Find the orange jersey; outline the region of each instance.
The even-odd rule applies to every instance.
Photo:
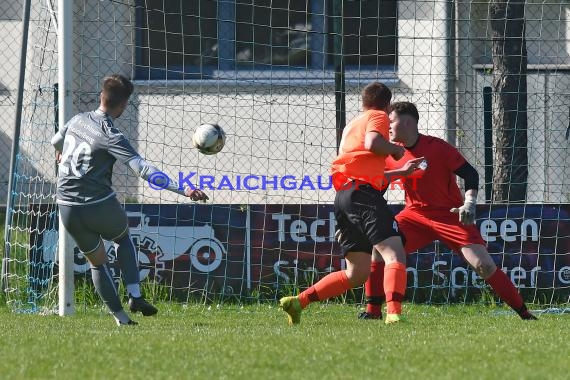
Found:
[[[389,137],[389,126],[390,124],[388,116],[384,111],[376,110],[367,110],[351,121],[344,129],[339,148],[339,153],[332,164],[331,172],[333,185],[337,191],[351,179],[358,180],[368,183],[379,189],[385,188],[384,179],[385,156],[375,154],[364,147],[365,135],[369,132],[377,132],[388,141]]]

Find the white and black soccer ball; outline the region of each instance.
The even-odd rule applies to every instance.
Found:
[[[223,129],[217,124],[211,124],[207,123],[199,126],[194,133],[193,138],[193,146],[203,154],[207,155],[211,155],[219,153],[225,145],[226,135]]]

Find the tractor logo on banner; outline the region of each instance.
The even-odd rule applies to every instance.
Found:
[[[142,280],[148,277],[152,267],[157,278],[161,278],[160,272],[165,269],[165,263],[174,261],[184,255],[188,255],[192,267],[200,272],[207,273],[215,271],[221,265],[223,258],[227,253],[221,241],[215,237],[215,230],[208,224],[200,226],[155,226],[149,225],[150,218],[142,212],[127,212],[130,226],[135,219],[136,226],[130,228],[131,238],[138,255],[140,271],[140,279]],[[80,250],[75,246],[74,251],[74,272],[79,273],[86,273],[90,269],[88,261]],[[112,242],[105,241],[105,247],[111,267],[117,267],[115,247]],[[44,253],[44,260],[58,262],[56,249]],[[57,231],[49,231],[53,239],[57,240]],[[43,240],[51,238],[46,236]],[[55,244],[50,245],[55,248]]]

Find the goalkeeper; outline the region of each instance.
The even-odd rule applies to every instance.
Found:
[[[405,238],[405,251],[410,254],[436,240],[440,240],[455,252],[461,255],[465,260],[521,318],[526,320],[536,319],[528,310],[516,288],[503,271],[496,266],[486,248],[485,243],[479,231],[474,224],[479,177],[477,172],[453,146],[438,138],[418,133],[419,114],[414,104],[409,102],[397,102],[392,105],[390,116],[390,141],[401,144],[405,149],[404,157],[397,162],[387,156],[385,176],[393,178],[402,178],[405,191],[405,207],[396,217],[399,228]],[[382,317],[381,310],[384,294],[383,284],[384,264],[378,254],[374,251],[371,266],[371,273],[365,285],[367,309],[358,316],[362,319],[376,319]],[[425,158],[427,164],[422,171],[420,164],[418,169],[405,163],[421,157]],[[456,175],[464,179],[465,189],[465,196],[463,199],[456,180]]]
[[[139,176],[149,180],[154,176],[161,175],[166,183],[164,188],[189,197],[193,200],[205,200],[209,198],[200,190],[180,189],[176,182],[167,180],[159,170],[145,161],[134,149],[122,133],[114,127],[114,119],[120,117],[127,105],[134,88],[132,83],[122,75],[112,75],[104,79],[100,99],[100,105],[97,110],[76,115],[53,136],[51,143],[56,149],[59,163],[57,193],[57,201],[62,222],[91,265],[92,279],[97,292],[113,315],[118,326],[136,324],[124,311],[107,263],[107,257],[102,239],[114,242],[118,260],[124,284],[129,295],[129,310],[148,316],[156,314],[158,310],[145,300],[141,295],[137,253],[129,234],[127,216],[117,199],[111,185],[112,170],[116,159],[127,165]]]

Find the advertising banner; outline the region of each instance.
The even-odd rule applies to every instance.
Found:
[[[290,285],[305,287],[329,273],[346,267],[334,236],[336,222],[332,205],[301,204],[273,205],[176,205],[126,204],[132,240],[138,250],[141,280],[150,279],[172,287],[176,291],[185,292],[200,289],[238,295],[255,290],[268,293]],[[477,225],[495,262],[519,288],[538,289],[570,288],[570,205],[527,204],[523,205],[478,205]],[[452,253],[443,243],[435,242],[408,256],[408,289],[419,300],[423,299],[421,289],[446,289],[452,298],[457,291],[480,289],[483,282],[460,256]],[[31,235],[30,261],[34,268],[54,267],[46,264],[54,263],[57,271],[57,232],[56,213],[53,205],[43,205],[41,210],[36,206],[34,215],[40,215],[32,222],[38,226]],[[74,255],[74,268],[78,277],[89,272],[89,265],[76,247]],[[111,267],[118,278],[119,273],[114,246],[106,241],[106,249]],[[36,273],[38,284],[50,276],[52,272],[45,269]],[[401,210],[401,206],[392,206],[394,214]]]

